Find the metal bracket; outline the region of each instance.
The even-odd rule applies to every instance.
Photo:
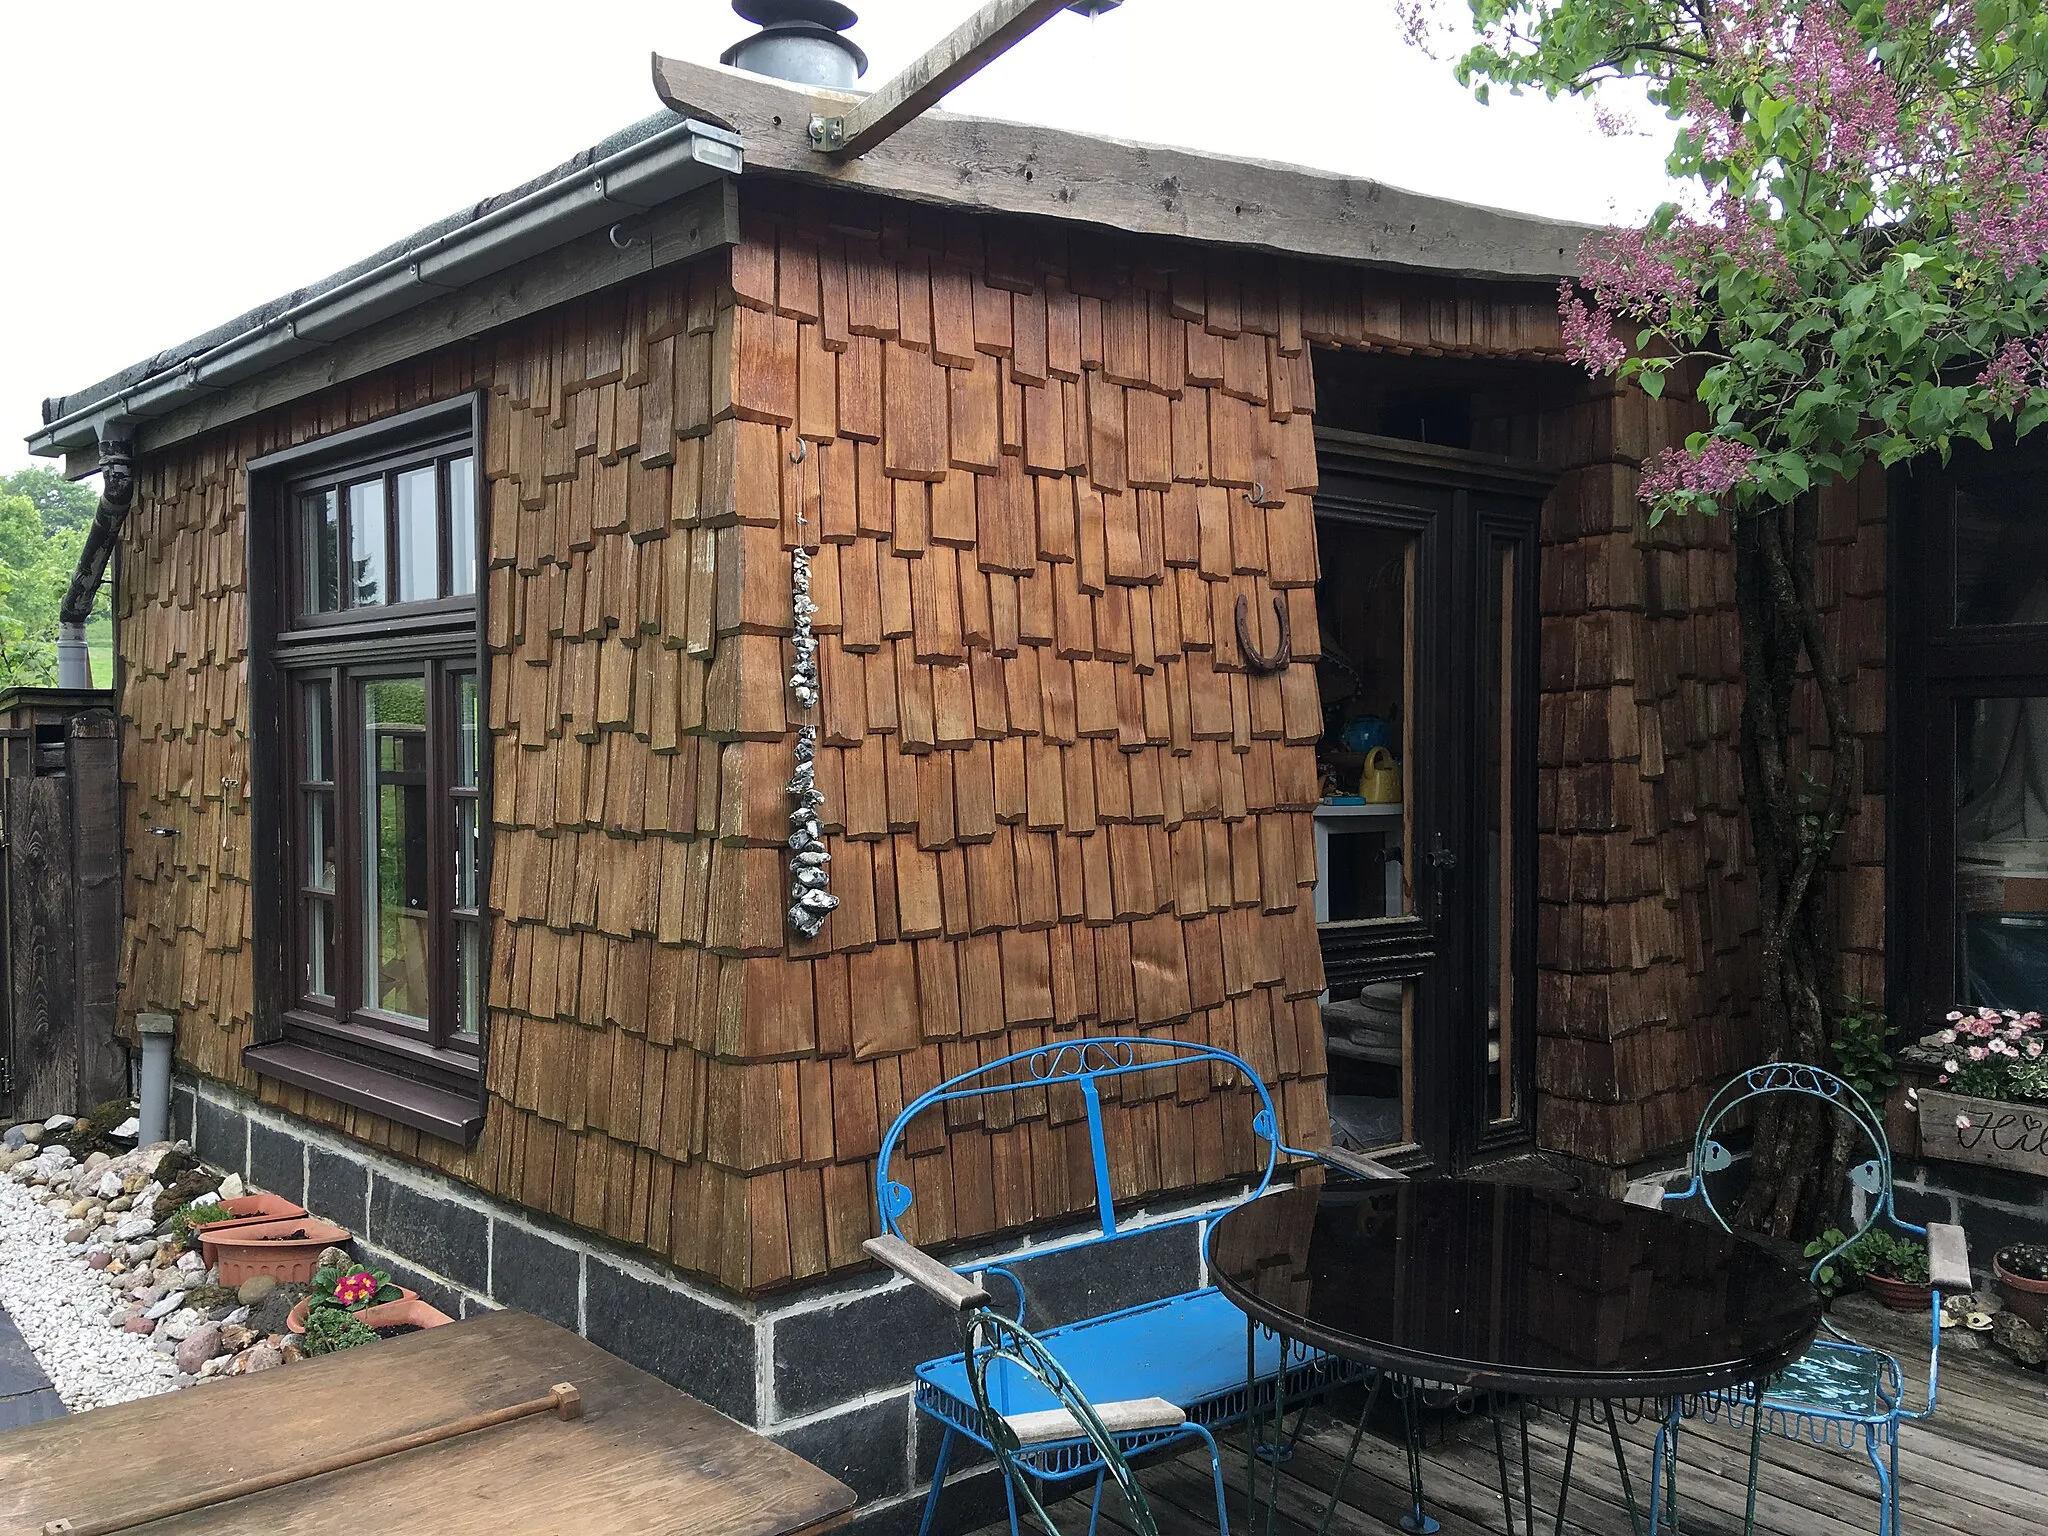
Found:
[[[809,141],[814,149],[823,152],[835,152],[844,147],[846,139],[844,117],[838,116],[829,117],[813,115],[808,126]]]

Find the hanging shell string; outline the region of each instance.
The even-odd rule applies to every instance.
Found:
[[[816,726],[808,724],[799,727],[795,749],[795,770],[788,786],[793,805],[790,815],[791,904],[788,915],[791,926],[804,938],[815,938],[840,900],[829,891],[829,854],[825,846],[820,813],[824,801],[815,778]],[[820,699],[820,674],[812,625],[816,610],[811,594],[811,553],[801,540],[792,555],[792,576],[795,662],[788,681],[800,709],[814,711]],[[791,454],[792,463],[802,463],[808,446],[800,441],[798,450]],[[806,520],[799,505],[797,520],[800,531]]]

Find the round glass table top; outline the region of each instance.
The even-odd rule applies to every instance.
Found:
[[[1673,1396],[1765,1379],[1803,1353],[1821,1320],[1821,1298],[1803,1274],[1755,1241],[1679,1215],[1576,1194],[1463,1179],[1406,1183],[1338,1183],[1273,1192],[1228,1212],[1212,1226],[1207,1241],[1211,1278],[1222,1292],[1253,1317],[1284,1334],[1364,1365],[1419,1380],[1560,1397]]]

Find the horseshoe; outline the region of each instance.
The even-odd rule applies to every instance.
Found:
[[[1291,627],[1287,610],[1278,596],[1272,602],[1279,628],[1279,642],[1272,656],[1264,656],[1257,650],[1250,626],[1248,599],[1241,594],[1236,600],[1235,619],[1238,643],[1247,671],[1259,675],[1278,673],[1288,667],[1292,659]]]

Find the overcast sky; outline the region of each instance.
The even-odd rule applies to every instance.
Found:
[[[98,0],[91,6],[0,0],[0,211],[0,471],[22,464],[43,396],[75,390],[344,265],[457,208],[524,180],[659,107],[648,76],[650,50],[706,62],[750,29],[722,0],[351,0],[341,5],[267,0]],[[1583,220],[1638,218],[1664,194],[1659,139],[1602,136],[1584,105],[1523,100],[1478,107],[1453,81],[1449,67],[1402,44],[1391,0],[1132,0],[1097,20],[1062,14],[948,100],[949,109],[1332,169],[1451,197]],[[874,86],[972,11],[976,0],[854,0]]]

